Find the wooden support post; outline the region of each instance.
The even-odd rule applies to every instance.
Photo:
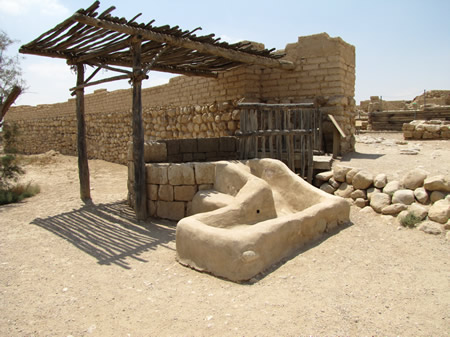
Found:
[[[132,119],[133,139],[133,151],[134,173],[135,177],[134,182],[134,188],[136,204],[135,207],[136,216],[138,220],[145,220],[147,216],[146,176],[144,157],[144,131],[142,113],[142,109],[141,88],[143,76],[141,60],[141,38],[134,37],[132,41],[133,67],[133,94],[132,111],[133,115]]]
[[[83,202],[91,202],[90,187],[90,183],[88,162],[86,140],[86,132],[84,112],[84,88],[80,88],[76,90],[76,104],[77,126],[77,142],[78,162],[80,186],[80,196]],[[84,65],[81,63],[77,63],[77,86],[78,86],[84,83]]]

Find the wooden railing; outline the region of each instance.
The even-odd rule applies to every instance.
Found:
[[[240,137],[239,153],[241,159],[262,158],[272,158],[282,160],[290,169],[311,182],[313,171],[313,151],[322,152],[322,129],[321,124],[322,118],[320,110],[316,109],[313,104],[274,104],[252,103],[240,103],[240,131],[236,132],[236,136]]]

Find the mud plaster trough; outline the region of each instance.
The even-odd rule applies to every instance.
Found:
[[[280,161],[269,159],[256,159],[240,162],[215,162],[215,182],[212,190],[202,190],[195,195],[192,202],[192,216],[184,218],[178,222],[176,234],[177,259],[182,264],[201,271],[205,271],[233,281],[246,281],[292,253],[306,243],[318,238],[325,232],[349,220],[350,205],[342,198],[330,195],[310,185],[291,171]]]

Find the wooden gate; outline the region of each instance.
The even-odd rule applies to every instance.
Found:
[[[273,158],[283,161],[294,172],[311,182],[313,173],[313,151],[322,151],[322,129],[321,124],[322,118],[320,110],[315,108],[313,104],[273,104],[251,103],[240,103],[238,106],[240,110],[240,131],[236,132],[236,136],[240,137],[240,145],[239,150],[241,159],[262,158]]]

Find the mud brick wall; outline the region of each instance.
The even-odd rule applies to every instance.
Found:
[[[288,44],[283,52],[286,53],[285,59],[293,61],[295,65],[295,70],[268,69],[255,66],[241,66],[219,74],[217,78],[207,78],[180,76],[171,79],[168,84],[145,89],[142,93],[143,115],[146,140],[209,138],[231,136],[240,128],[237,102],[241,100],[248,102],[279,103],[319,102],[325,114],[332,114],[346,134],[346,138],[341,138],[340,147],[342,154],[354,150],[355,116],[354,86],[355,82],[355,48],[338,37],[333,39],[325,33],[310,36],[300,37],[296,43]],[[110,92],[101,89],[85,96],[85,106],[87,134],[88,157],[127,164],[127,145],[131,138],[131,89]],[[76,155],[76,131],[75,100],[70,98],[67,102],[47,105],[13,107],[6,116],[6,123],[18,123],[20,135],[15,147],[22,153],[41,153],[52,149],[65,154]],[[332,139],[333,127],[327,119],[324,124],[324,138]]]

